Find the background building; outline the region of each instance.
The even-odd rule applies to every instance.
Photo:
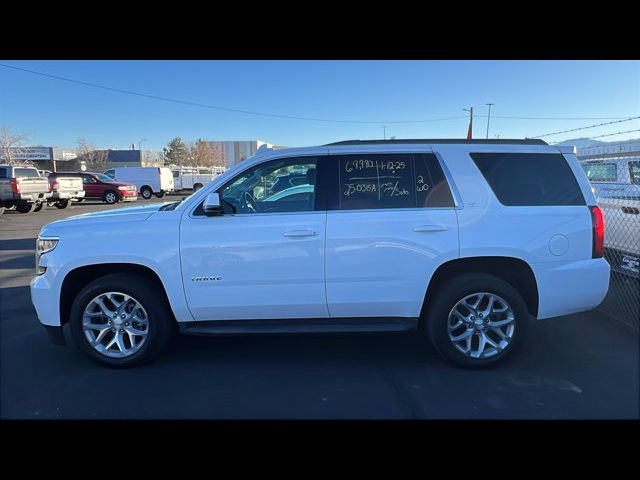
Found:
[[[250,140],[248,141],[208,141],[207,143],[215,147],[216,146],[221,147],[224,153],[226,167],[230,168],[242,161],[248,158],[256,153],[258,149],[264,145],[268,148],[273,148],[277,149],[286,148],[281,146],[275,146],[262,140]]]
[[[75,149],[57,147],[41,146],[35,146],[31,147],[27,147],[11,148],[11,159],[17,162],[32,163],[37,169],[51,170],[55,170],[58,164],[72,161],[77,158],[77,153]],[[0,150],[0,162],[5,162],[9,160]]]
[[[164,164],[164,156],[162,152],[147,150],[107,150],[107,163],[105,169],[128,167],[162,167]]]

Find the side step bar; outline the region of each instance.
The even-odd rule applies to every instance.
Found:
[[[347,318],[315,319],[252,320],[229,320],[186,322],[178,322],[179,329],[182,334],[193,335],[224,335],[247,334],[278,334],[301,333],[337,333],[360,332],[399,332],[415,330],[418,324],[418,319],[398,317],[388,318]]]

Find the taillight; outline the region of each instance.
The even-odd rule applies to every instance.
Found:
[[[13,180],[10,180],[9,184],[11,187],[13,193],[20,193],[20,191],[18,185],[18,181],[15,179],[11,179]]]
[[[55,180],[52,185],[52,189],[55,190],[59,189],[59,184],[57,180]]]
[[[592,258],[600,258],[603,256],[604,244],[604,239],[605,229],[603,215],[601,209],[597,206],[591,206],[590,209],[592,219],[593,235]]]

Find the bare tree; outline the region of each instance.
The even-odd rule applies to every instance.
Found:
[[[30,163],[20,160],[15,159],[25,152],[25,148],[24,144],[29,140],[29,134],[14,132],[9,128],[4,125],[0,127],[0,158],[9,164],[21,164]]]
[[[225,160],[224,151],[220,145],[199,139],[189,146],[189,154],[187,158],[187,165],[197,167],[212,167],[216,166],[225,167]]]
[[[105,150],[97,150],[94,144],[83,138],[78,138],[77,143],[78,146],[77,151],[77,160],[84,161],[89,171],[101,172],[105,170],[109,162],[108,159],[108,152]]]

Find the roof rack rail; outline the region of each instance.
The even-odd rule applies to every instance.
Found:
[[[335,142],[323,145],[324,146],[355,145],[376,144],[502,144],[549,145],[544,140],[529,138],[523,139],[400,139],[378,140],[350,140]]]

